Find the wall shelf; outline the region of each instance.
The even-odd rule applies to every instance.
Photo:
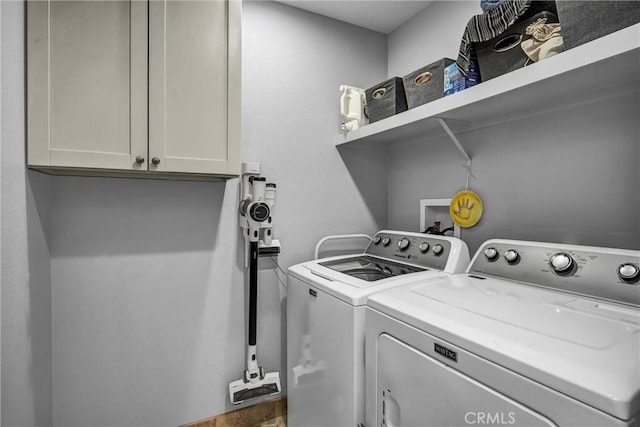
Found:
[[[420,137],[431,139],[445,135],[438,118],[444,119],[453,132],[458,132],[493,125],[536,114],[565,108],[572,105],[639,90],[640,85],[640,23],[569,50],[540,62],[495,78],[468,89],[365,126],[337,137],[336,146],[350,145],[385,146],[394,142]]]

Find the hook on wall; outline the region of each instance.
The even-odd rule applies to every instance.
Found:
[[[472,178],[477,179],[473,173],[472,172],[472,162],[470,159],[464,164],[460,166],[465,167],[466,171],[465,191],[469,191],[469,182],[471,176]]]

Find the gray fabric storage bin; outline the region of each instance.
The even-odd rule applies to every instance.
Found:
[[[483,82],[531,64],[532,62],[519,45],[524,41],[532,37],[526,34],[526,28],[532,23],[541,18],[546,18],[548,23],[558,23],[558,18],[553,12],[540,12],[514,24],[498,36],[488,41],[477,43],[476,47],[480,77]]]
[[[367,106],[367,115],[370,123],[378,121],[396,114],[407,110],[407,104],[402,79],[398,77],[394,77],[365,90]]]
[[[444,69],[455,61],[447,57],[423,67],[403,77],[403,84],[407,101],[407,105],[409,109],[429,102],[442,97],[444,93]]]
[[[568,1],[556,0],[556,6],[563,35],[564,49],[567,50],[640,22],[640,1],[615,1],[603,0],[593,1],[579,0]]]

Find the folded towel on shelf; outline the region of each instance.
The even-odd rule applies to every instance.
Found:
[[[540,18],[526,28],[526,34],[530,35],[533,37],[523,41],[520,46],[525,53],[532,61],[536,62],[554,55],[563,51],[563,42],[560,24],[556,23],[546,24],[546,18]]]
[[[468,76],[471,57],[475,55],[475,48],[474,43],[490,40],[503,32],[520,18],[530,7],[532,0],[506,0],[498,6],[485,13],[473,16],[468,22],[463,34],[460,45],[458,57],[456,62],[460,71],[464,76]]]

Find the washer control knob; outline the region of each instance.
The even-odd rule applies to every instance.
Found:
[[[506,260],[509,264],[513,265],[517,264],[520,260],[520,256],[518,252],[514,249],[510,249],[505,252],[504,256]]]
[[[442,254],[444,249],[442,245],[441,244],[437,244],[433,246],[433,251],[434,255],[439,256]]]
[[[617,273],[620,279],[627,283],[637,283],[640,279],[640,269],[637,264],[629,263],[625,263],[620,265],[619,265],[617,269]]]
[[[375,245],[379,245],[379,244],[381,241],[382,240],[380,236],[375,236],[373,239],[374,246]]]
[[[499,257],[499,253],[497,249],[493,247],[490,247],[486,249],[485,248],[484,255],[488,261],[492,262],[496,261]]]
[[[421,253],[424,253],[428,252],[429,248],[430,247],[428,242],[423,242],[419,245],[419,249]]]
[[[391,241],[392,240],[388,237],[384,237],[382,240],[383,247],[384,245],[385,247],[389,245]]]
[[[400,250],[405,250],[409,247],[410,243],[410,241],[408,238],[404,237],[402,239],[398,241],[397,245]]]
[[[564,276],[570,275],[574,272],[576,264],[574,259],[572,258],[570,254],[564,252],[560,252],[551,256],[549,263],[551,270],[555,273],[559,275]]]

